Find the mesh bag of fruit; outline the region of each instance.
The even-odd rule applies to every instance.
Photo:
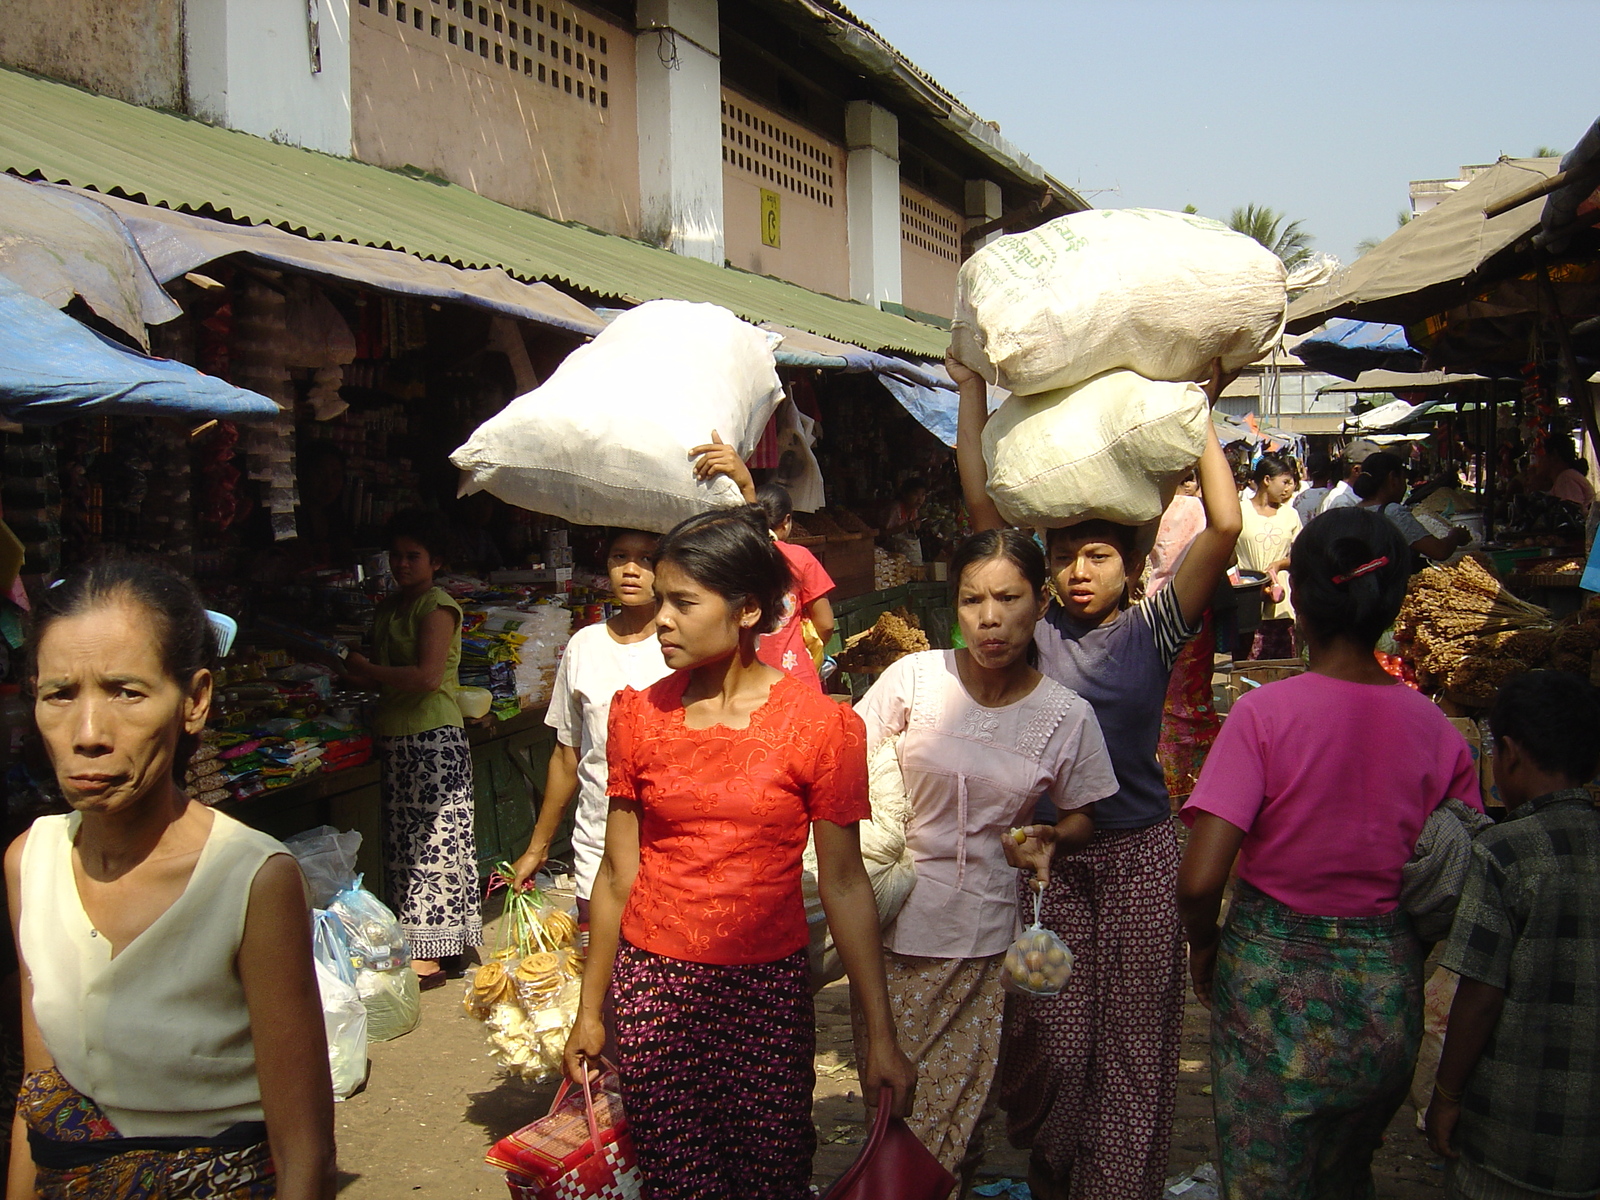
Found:
[[[1063,991],[1071,975],[1073,960],[1072,953],[1056,934],[1042,926],[1040,918],[1042,890],[1036,883],[1033,888],[1034,904],[1034,919],[1007,951],[1003,965],[1002,986],[1006,991],[1016,994],[1034,996],[1054,996]]]

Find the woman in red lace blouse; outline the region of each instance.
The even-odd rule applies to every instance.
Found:
[[[639,1163],[652,1200],[808,1197],[815,1136],[811,1120],[815,1036],[799,865],[809,832],[814,831],[823,907],[867,1021],[869,1047],[860,1071],[863,1096],[874,1101],[881,1086],[893,1087],[895,1112],[908,1112],[916,1072],[897,1045],[886,992],[875,903],[860,856],[856,822],[868,818],[864,726],[852,711],[758,659],[757,641],[779,618],[791,575],[757,508],[706,513],[680,524],[661,541],[656,556],[657,634],[671,675],[644,691],[622,689],[611,704],[608,741],[610,806],[605,853],[591,896],[590,943],[579,1014],[565,1053],[567,1073],[577,1080],[604,1046],[601,1003],[612,988],[621,1083]]]

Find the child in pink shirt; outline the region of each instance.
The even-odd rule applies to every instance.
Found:
[[[757,654],[761,660],[820,690],[822,686],[817,667],[803,636],[803,621],[810,619],[823,646],[831,636],[835,623],[828,595],[836,585],[815,556],[808,549],[786,542],[793,529],[792,502],[787,490],[780,485],[768,483],[756,490],[757,504],[762,508],[777,546],[790,567],[793,585],[785,597],[781,622],[775,631],[761,638]]]
[[[1402,871],[1431,812],[1449,796],[1482,810],[1475,771],[1467,743],[1431,703],[1386,674],[1374,658],[1375,643],[1397,615],[1410,577],[1410,550],[1391,522],[1364,508],[1339,508],[1315,518],[1292,544],[1289,573],[1301,631],[1310,652],[1310,673],[1252,691],[1231,710],[1182,816],[1193,828],[1180,869],[1178,890],[1196,993],[1212,1012],[1213,1091],[1223,1194],[1230,1199],[1372,1194],[1371,1158],[1408,1087],[1421,1033],[1422,947],[1399,903]],[[1237,857],[1239,875],[1225,926],[1216,926],[1222,895]]]

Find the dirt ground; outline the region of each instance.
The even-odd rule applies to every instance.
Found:
[[[544,1114],[553,1096],[554,1085],[530,1085],[504,1075],[489,1058],[482,1026],[462,1012],[460,982],[424,994],[422,1023],[411,1035],[369,1048],[371,1070],[366,1090],[336,1107],[341,1200],[389,1200],[402,1195],[429,1197],[507,1196],[502,1176],[484,1163],[483,1154],[495,1140]],[[862,1106],[854,1075],[846,988],[836,983],[817,997],[818,1043],[815,1117],[820,1143],[815,1162],[815,1183],[822,1189],[845,1169],[863,1141]],[[1170,1175],[1181,1178],[1214,1156],[1205,1011],[1191,1000],[1186,1015],[1176,1126],[1170,1156]],[[1414,1128],[1415,1111],[1407,1104],[1396,1117],[1375,1166],[1379,1200],[1420,1200],[1442,1191],[1442,1170]],[[1026,1177],[1026,1154],[1006,1146],[1002,1130],[991,1130],[989,1150],[977,1182]]]

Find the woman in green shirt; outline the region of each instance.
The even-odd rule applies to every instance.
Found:
[[[382,768],[382,835],[388,896],[410,943],[414,969],[426,986],[436,986],[446,979],[439,960],[460,957],[467,947],[482,945],[474,819],[472,766],[457,695],[462,613],[457,601],[432,581],[443,564],[449,530],[439,514],[414,510],[398,514],[389,525],[389,560],[397,591],[380,604],[374,618],[372,658],[350,653],[344,665],[353,679],[381,690],[376,724]]]

